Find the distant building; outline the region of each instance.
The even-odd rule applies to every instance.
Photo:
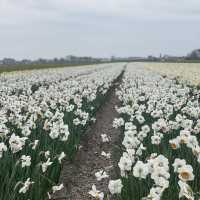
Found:
[[[100,61],[103,62],[110,62],[112,60],[109,58],[100,58]]]
[[[148,58],[148,61],[156,61],[160,60],[156,57],[149,55],[151,56],[148,56],[147,60]]]

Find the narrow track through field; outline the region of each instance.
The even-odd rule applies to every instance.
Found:
[[[66,163],[62,172],[60,182],[64,183],[65,189],[59,193],[55,199],[78,200],[87,200],[94,199],[88,193],[91,189],[94,183],[99,191],[108,192],[108,183],[109,179],[104,179],[100,181],[96,181],[95,173],[102,169],[106,169],[106,171],[112,178],[116,176],[116,165],[117,165],[115,156],[115,148],[119,141],[120,133],[119,129],[116,129],[112,127],[114,117],[115,118],[119,116],[115,108],[115,106],[119,105],[119,101],[115,93],[115,89],[120,85],[121,79],[116,83],[115,82],[114,87],[110,92],[108,99],[98,112],[96,116],[96,123],[91,126],[87,131],[81,142],[81,148],[77,154],[76,158],[73,164]],[[101,134],[107,134],[110,139],[109,143],[103,143],[101,138]],[[101,155],[101,151],[110,152],[111,154],[111,158],[107,159]]]

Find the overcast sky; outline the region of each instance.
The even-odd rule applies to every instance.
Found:
[[[17,59],[28,58],[34,59],[40,57],[49,58],[65,56],[71,54],[79,55],[106,56],[141,56],[165,54],[184,55],[192,50],[200,47],[200,0],[0,0],[0,59],[4,57],[13,57]]]

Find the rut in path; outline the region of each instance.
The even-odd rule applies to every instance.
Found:
[[[96,123],[92,125],[86,133],[81,142],[82,147],[77,154],[75,161],[73,164],[66,163],[62,172],[60,182],[64,183],[65,189],[59,192],[56,199],[77,200],[87,200],[94,199],[88,193],[91,189],[93,184],[97,185],[97,189],[106,193],[108,192],[108,185],[109,179],[102,179],[101,181],[97,181],[95,175],[96,172],[102,169],[107,169],[105,170],[112,178],[116,176],[116,159],[114,155],[114,150],[117,145],[119,141],[120,131],[112,126],[114,118],[118,117],[118,113],[115,109],[115,106],[119,105],[119,101],[115,93],[115,88],[110,93],[110,95],[105,104],[101,108],[98,112],[96,116]],[[101,134],[107,134],[110,139],[110,143],[103,143],[101,138]],[[110,152],[111,154],[111,158],[107,159],[101,155],[101,151]],[[114,88],[118,87],[120,82],[116,83]]]

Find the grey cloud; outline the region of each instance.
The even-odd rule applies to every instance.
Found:
[[[68,54],[101,56],[120,55],[141,55],[158,54],[161,52],[182,55],[195,48],[200,47],[199,36],[200,30],[199,26],[200,18],[200,0],[175,0],[171,1],[149,0],[55,0],[0,0],[0,58],[7,56],[19,58],[29,57],[30,58],[45,57],[64,56]]]

